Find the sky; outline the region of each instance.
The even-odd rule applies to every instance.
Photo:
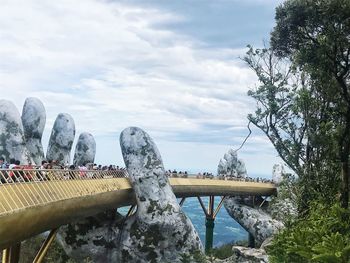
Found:
[[[101,164],[113,164],[124,166],[119,145],[119,134],[125,127],[136,126],[148,132],[158,146],[166,169],[186,170],[192,173],[209,171],[216,173],[218,162],[229,149],[237,149],[247,134],[247,114],[254,112],[255,104],[247,95],[248,90],[255,87],[257,80],[254,74],[241,59],[247,50],[248,43],[260,48],[267,39],[274,25],[274,12],[281,0],[180,0],[176,1],[152,0],[76,0],[45,1],[35,0],[0,0],[0,98],[13,101],[21,113],[26,97],[38,97],[46,108],[47,121],[43,136],[43,145],[46,150],[53,123],[60,112],[70,114],[75,121],[76,131],[75,144],[80,132],[88,132],[94,135],[97,147],[95,162]],[[270,176],[273,164],[281,162],[268,139],[255,127],[252,134],[237,156],[245,162],[249,176]]]

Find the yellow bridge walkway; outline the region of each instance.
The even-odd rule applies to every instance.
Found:
[[[135,204],[135,197],[130,183],[125,171],[85,171],[53,170],[0,170],[0,249],[4,249],[18,242],[35,235],[71,222],[77,219],[89,216],[110,209],[128,205]],[[193,177],[186,178],[169,178],[176,197],[211,196],[241,195],[258,196],[267,196],[276,194],[276,186],[271,183],[264,183],[210,179],[197,179]]]

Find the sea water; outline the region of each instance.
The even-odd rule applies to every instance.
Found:
[[[248,234],[227,212],[223,205],[217,215],[215,220],[213,245],[216,247],[225,244],[248,239]],[[199,234],[203,244],[205,244],[205,233],[206,229],[205,224],[205,216],[204,212],[201,207],[197,198],[186,198],[186,199],[182,207],[185,214],[189,217],[193,224]],[[215,197],[215,203],[214,210],[220,201],[221,197]],[[203,202],[207,208],[208,199],[207,197],[202,197]]]
[[[248,233],[227,213],[225,208],[222,206],[216,217],[215,221],[214,232],[214,238],[213,242],[214,247],[220,246],[224,244],[231,243],[237,241],[248,240]],[[205,244],[205,215],[196,197],[190,197],[192,198],[187,198],[183,204],[182,208],[185,213],[192,222],[194,226],[199,234],[203,244]],[[126,214],[128,210],[128,207],[123,207],[117,211],[123,214]],[[215,197],[215,209],[220,201],[221,197]],[[206,197],[202,197],[203,202],[207,208],[208,198]],[[178,199],[179,202],[182,199]]]

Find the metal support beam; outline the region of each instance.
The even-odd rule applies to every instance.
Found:
[[[43,243],[33,261],[33,263],[39,263],[43,262],[44,258],[45,257],[50,246],[54,240],[58,231],[58,228],[54,228],[56,229],[51,230],[49,234]]]
[[[8,263],[9,261],[10,249],[8,248],[9,249],[4,249],[2,252],[2,263]]]
[[[208,214],[212,219],[214,215],[214,205],[215,197],[213,196],[209,196],[208,210]]]
[[[197,197],[199,202],[206,217],[208,217],[209,216],[207,211],[201,198],[199,196]]]
[[[134,212],[136,205],[131,205],[126,215],[126,217],[127,217],[131,216]]]
[[[18,243],[8,248],[3,250],[2,259],[2,263],[18,263],[19,261],[20,251],[21,243]]]
[[[186,199],[187,198],[183,197],[180,202],[179,204],[182,208],[182,206]]]
[[[200,197],[197,197],[200,204],[205,215],[206,219],[205,223],[206,227],[205,244],[205,252],[207,253],[212,249],[213,245],[213,236],[215,223],[215,219],[218,213],[222,206],[225,196],[221,197],[221,199],[216,209],[214,209],[215,197],[216,196],[209,196],[208,208],[206,209],[202,200]]]
[[[206,209],[202,200],[199,196],[197,197],[205,215],[205,253],[208,253],[213,247],[214,229],[215,223],[215,219],[221,208],[224,200],[226,196],[222,196],[220,201],[215,210],[214,208],[215,200],[215,196],[211,195],[210,197],[209,195],[208,209]]]
[[[215,210],[214,215],[214,219],[215,219],[223,204],[223,202],[226,196],[222,196],[220,201],[216,209]]]
[[[260,204],[259,208],[261,208],[266,201],[267,199],[267,197],[262,197],[263,199],[262,203]]]

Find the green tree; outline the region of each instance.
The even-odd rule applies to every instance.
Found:
[[[339,169],[336,163],[335,155],[337,148],[334,138],[336,127],[333,122],[335,113],[327,98],[319,93],[310,77],[302,72],[287,59],[276,56],[271,48],[258,49],[254,50],[250,45],[247,54],[244,59],[257,76],[260,84],[254,90],[250,90],[248,94],[256,100],[257,106],[255,113],[248,115],[248,119],[256,126],[263,131],[272,143],[280,156],[299,177],[299,211],[305,210],[308,206],[308,201],[320,198],[330,203],[338,189],[339,181]]]
[[[276,25],[271,35],[271,45],[275,54],[281,58],[288,58],[306,74],[309,76],[315,90],[323,99],[333,113],[325,120],[326,125],[330,124],[335,131],[332,133],[337,143],[337,155],[341,168],[341,176],[342,180],[340,201],[343,208],[347,208],[349,203],[349,180],[350,174],[349,167],[350,145],[350,0],[287,0],[276,9]]]

